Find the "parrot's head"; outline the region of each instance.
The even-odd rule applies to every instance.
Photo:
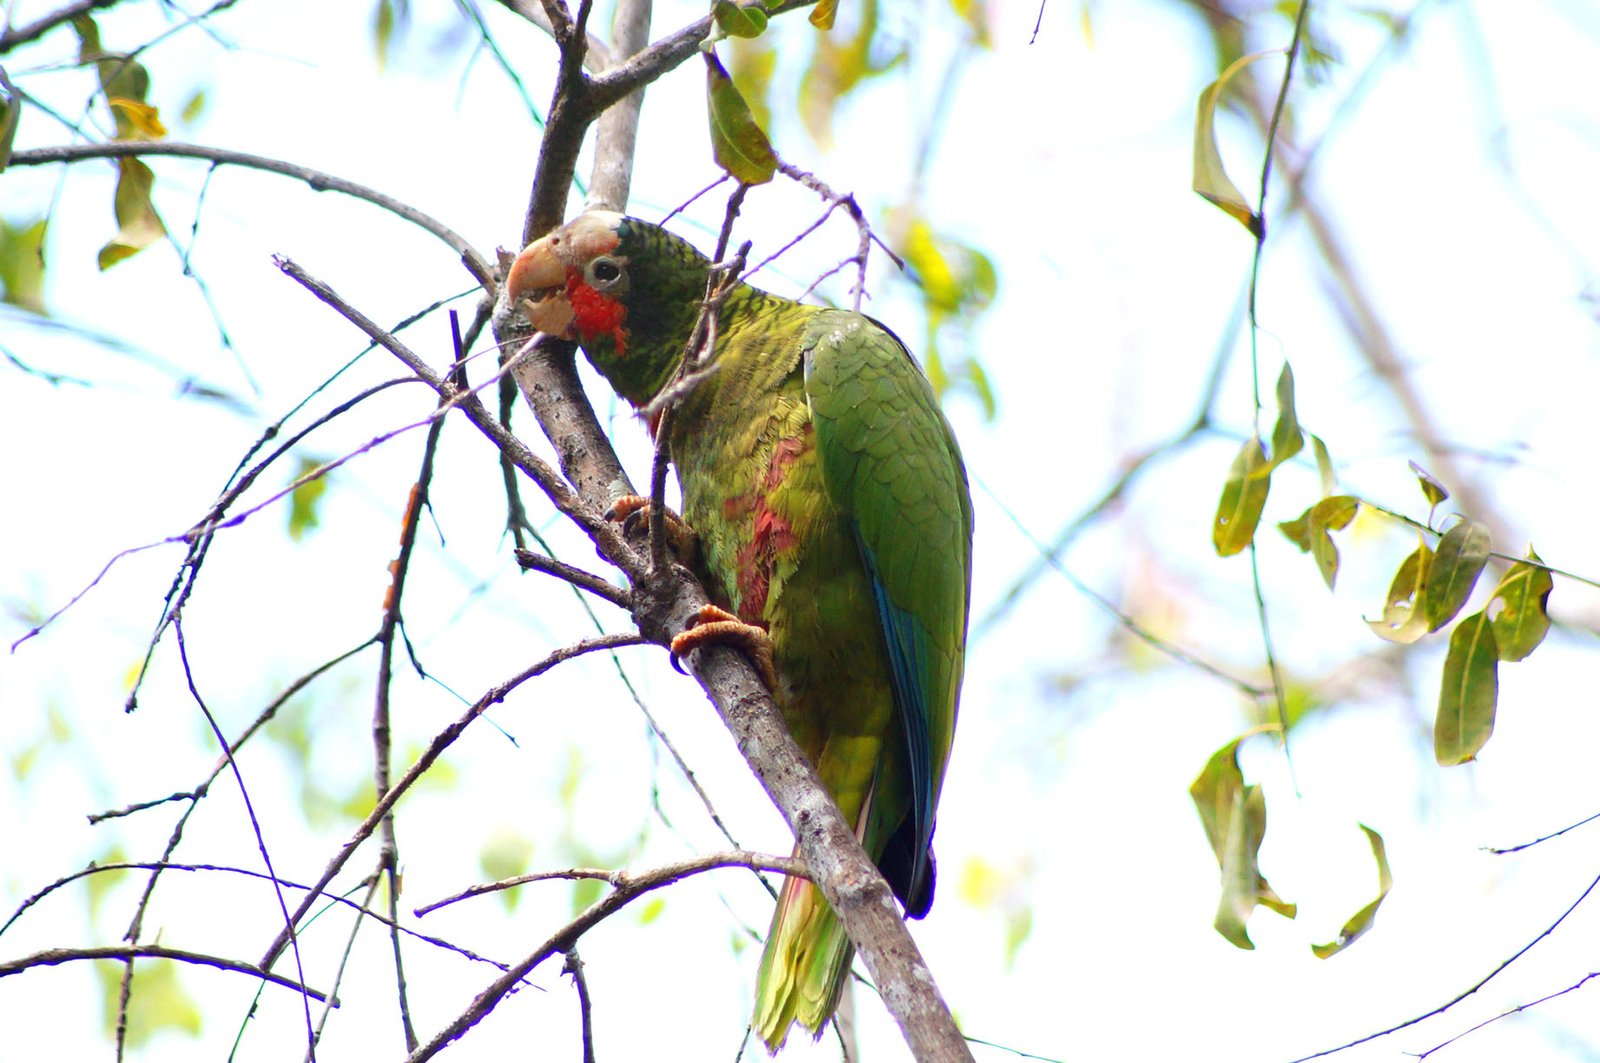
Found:
[[[704,295],[708,261],[689,244],[657,226],[613,212],[596,210],[584,214],[526,247],[515,259],[506,278],[509,299],[539,331],[579,343],[594,365],[623,397],[641,406],[663,388],[675,370]]]

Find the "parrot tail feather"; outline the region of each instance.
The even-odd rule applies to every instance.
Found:
[[[821,893],[809,880],[789,877],[781,891],[758,973],[753,1026],[770,1053],[776,1053],[784,1044],[792,1024],[798,1022],[818,1038],[835,1012],[855,952],[841,924]]]

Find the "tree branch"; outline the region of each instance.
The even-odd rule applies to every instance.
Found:
[[[42,36],[57,26],[67,22],[76,17],[97,10],[113,6],[122,0],[79,0],[14,30],[9,28],[0,33],[0,54],[4,54],[19,45],[28,43]]]
[[[234,165],[275,173],[303,181],[316,191],[335,191],[369,202],[433,234],[457,252],[466,268],[486,291],[493,292],[495,288],[494,271],[488,260],[460,235],[438,220],[388,195],[340,177],[278,159],[204,145],[162,141],[115,141],[109,142],[51,147],[14,152],[8,161],[10,166],[28,166],[102,158],[165,156],[205,159],[217,164]]]
[[[57,965],[78,960],[118,960],[126,963],[139,958],[167,959],[242,973],[273,983],[320,1002],[329,1000],[327,996],[292,979],[279,975],[247,962],[156,945],[123,945],[79,948],[48,949],[14,960],[0,962],[0,977],[18,974],[36,967]]]

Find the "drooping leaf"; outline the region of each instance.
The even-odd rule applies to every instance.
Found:
[[[1266,829],[1265,796],[1258,785],[1245,785],[1237,760],[1238,738],[1216,751],[1189,790],[1221,870],[1221,894],[1214,924],[1219,933],[1241,950],[1254,948],[1245,929],[1249,916],[1258,904],[1293,919],[1296,908],[1278,897],[1258,870],[1257,857]]]
[[[43,218],[15,227],[0,217],[0,301],[40,315],[48,314],[43,298],[44,261],[43,250],[48,222]]]
[[[324,474],[300,484],[291,491],[288,521],[288,534],[292,540],[299,541],[311,530],[319,526],[318,506],[327,489],[329,474]],[[295,479],[301,479],[320,467],[322,463],[314,459],[301,457]]]
[[[1498,653],[1493,625],[1483,611],[1461,621],[1451,634],[1450,644],[1443,670],[1434,739],[1436,760],[1443,767],[1473,760],[1492,734],[1498,695]]]
[[[1424,470],[1414,461],[1409,461],[1408,465],[1418,480],[1423,493],[1431,506],[1436,506],[1450,497],[1448,492],[1441,483]]]
[[[1321,491],[1324,496],[1330,495],[1334,492],[1336,481],[1330,455],[1324,442],[1320,437],[1313,434],[1311,438],[1320,480]]]
[[[3,172],[10,159],[17,129],[19,125],[22,106],[22,96],[13,89],[2,68],[0,70],[0,172]]]
[[[1270,468],[1261,440],[1254,437],[1245,442],[1233,463],[1223,489],[1214,521],[1213,532],[1214,546],[1219,556],[1231,556],[1245,549],[1252,541],[1270,489],[1270,477],[1258,474],[1264,468]]]
[[[1392,876],[1386,853],[1385,843],[1378,832],[1362,824],[1361,828],[1366,834],[1378,869],[1379,889],[1376,897],[1345,922],[1335,942],[1311,946],[1316,957],[1325,959],[1345,949],[1366,932],[1373,923],[1378,910],[1392,886]]]
[[[115,213],[119,228],[117,235],[99,251],[98,267],[103,271],[144,249],[164,236],[167,231],[151,200],[154,176],[148,167],[137,158],[125,157],[118,160],[119,176],[114,198]]]
[[[120,97],[112,97],[107,101],[113,112],[118,130],[118,139],[161,139],[167,135],[167,130],[161,121],[158,108],[141,101]]]
[[[1428,573],[1423,609],[1431,631],[1437,631],[1450,621],[1466,603],[1488,559],[1491,541],[1487,529],[1479,522],[1464,518],[1449,529],[1440,539]]]
[[[1250,63],[1272,52],[1262,52],[1243,56],[1231,63],[1218,78],[1203,90],[1198,101],[1194,137],[1193,166],[1193,190],[1244,225],[1258,240],[1264,233],[1262,222],[1227,173],[1216,141],[1215,124],[1217,103],[1229,80]]]
[[[1392,581],[1383,606],[1381,619],[1367,621],[1372,630],[1385,640],[1401,644],[1411,644],[1429,632],[1428,620],[1421,606],[1425,594],[1427,577],[1433,560],[1433,551],[1424,543],[1419,543],[1418,548],[1403,561]]]
[[[1492,620],[1499,658],[1503,661],[1519,661],[1525,658],[1542,642],[1550,626],[1547,604],[1553,585],[1552,576],[1530,545],[1526,560],[1515,563],[1505,574],[1496,586],[1491,603],[1500,602],[1500,608]]]
[[[771,181],[779,163],[766,135],[756,123],[747,104],[716,56],[706,51],[708,109],[714,159],[724,170],[745,184],[761,184]]]
[[[1339,495],[1319,500],[1293,521],[1279,523],[1280,531],[1303,551],[1311,553],[1330,590],[1334,587],[1339,565],[1339,554],[1329,532],[1343,529],[1354,519],[1359,507],[1359,501],[1353,496]]]
[[[764,129],[771,127],[770,91],[777,64],[777,51],[770,39],[748,40],[736,38],[730,42],[731,54],[728,69],[734,83],[747,103],[758,126]]]
[[[818,0],[808,18],[812,25],[821,30],[827,31],[833,27],[837,12],[838,0]]]
[[[1304,447],[1304,433],[1298,422],[1295,405],[1293,373],[1289,364],[1285,361],[1276,386],[1279,415],[1272,433],[1272,451],[1271,466],[1275,468],[1291,458]]]
[[[714,21],[723,35],[730,37],[751,39],[760,36],[767,27],[768,17],[763,7],[758,4],[744,6],[729,0],[717,0],[712,11]]]

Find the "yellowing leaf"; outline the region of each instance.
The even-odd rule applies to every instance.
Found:
[[[1452,632],[1449,649],[1443,670],[1434,738],[1436,761],[1444,767],[1473,760],[1492,734],[1498,694],[1498,654],[1493,626],[1483,611],[1461,621]]]
[[[98,267],[103,271],[161,239],[167,232],[151,201],[154,175],[144,163],[136,158],[125,157],[118,160],[119,176],[114,198],[115,213],[119,226],[118,234],[99,251]]]
[[[158,108],[138,100],[112,96],[108,101],[117,125],[117,139],[131,139],[152,140],[166,137],[167,131],[160,119]]]
[[[1429,632],[1428,622],[1421,606],[1425,592],[1427,576],[1433,559],[1433,551],[1424,543],[1419,543],[1418,548],[1403,561],[1391,583],[1380,620],[1366,621],[1375,633],[1386,640],[1401,644],[1413,643]]]
[[[1333,493],[1336,482],[1330,456],[1325,443],[1320,437],[1313,434],[1311,438],[1320,480],[1321,491],[1325,496]]]
[[[44,258],[43,251],[48,222],[43,218],[16,228],[0,217],[0,301],[40,315],[48,314],[43,299]]]
[[[1237,187],[1227,175],[1215,137],[1216,108],[1220,96],[1228,81],[1248,64],[1273,52],[1262,52],[1243,56],[1228,66],[1219,77],[1201,92],[1198,102],[1194,138],[1193,165],[1193,190],[1240,222],[1259,240],[1264,235],[1263,224]]]
[[[1488,559],[1490,544],[1489,532],[1481,523],[1463,518],[1441,537],[1427,575],[1427,586],[1423,604],[1430,631],[1437,631],[1450,621],[1466,603]]]
[[[328,487],[328,473],[298,484],[290,494],[290,508],[288,518],[288,534],[292,540],[299,541],[311,530],[319,526],[318,505]],[[320,467],[322,463],[314,459],[300,458],[295,480],[299,480]]]
[[[1379,889],[1377,897],[1357,912],[1343,925],[1336,940],[1327,944],[1311,946],[1316,957],[1325,959],[1348,947],[1371,927],[1378,910],[1392,886],[1392,877],[1386,854],[1385,844],[1380,834],[1362,824],[1361,829],[1366,833],[1378,869]]]
[[[1358,510],[1359,502],[1353,496],[1339,495],[1322,499],[1308,508],[1296,521],[1279,523],[1280,530],[1303,551],[1311,552],[1330,590],[1334,588],[1339,562],[1339,554],[1329,531],[1343,529],[1353,520]]]
[[[1409,461],[1408,465],[1418,480],[1421,488],[1430,505],[1435,506],[1449,498],[1449,493],[1444,486],[1423,469],[1414,461]]]
[[[1248,919],[1256,905],[1266,906],[1288,918],[1294,918],[1296,907],[1279,898],[1260,874],[1256,858],[1266,830],[1265,796],[1258,785],[1245,785],[1237,762],[1238,738],[1216,751],[1189,789],[1221,870],[1221,894],[1214,925],[1219,933],[1241,950],[1254,948],[1245,930]]]
[[[821,30],[829,30],[833,27],[837,12],[838,0],[818,0],[809,17],[811,24]]]
[[[735,3],[730,0],[717,0],[712,12],[715,23],[721,32],[728,37],[745,38],[754,38],[760,36],[767,27],[768,17],[764,9],[758,4],[746,6]]]
[[[1515,563],[1500,580],[1494,591],[1492,602],[1499,602],[1501,607],[1492,620],[1499,658],[1503,661],[1520,661],[1529,655],[1542,641],[1551,625],[1546,606],[1553,587],[1552,577],[1530,545],[1526,560]]]
[[[708,110],[714,159],[725,170],[742,183],[754,185],[771,181],[779,162],[766,135],[756,123],[747,104],[714,54],[706,52]]]
[[[1290,365],[1285,361],[1276,386],[1279,416],[1272,433],[1272,453],[1271,466],[1275,468],[1291,458],[1304,447],[1304,434],[1298,422],[1295,408],[1293,375]]]
[[[1263,468],[1271,469],[1259,437],[1246,441],[1233,463],[1223,489],[1214,521],[1213,534],[1214,546],[1219,556],[1231,556],[1243,550],[1251,543],[1267,498],[1270,482],[1268,476],[1259,474]]]

